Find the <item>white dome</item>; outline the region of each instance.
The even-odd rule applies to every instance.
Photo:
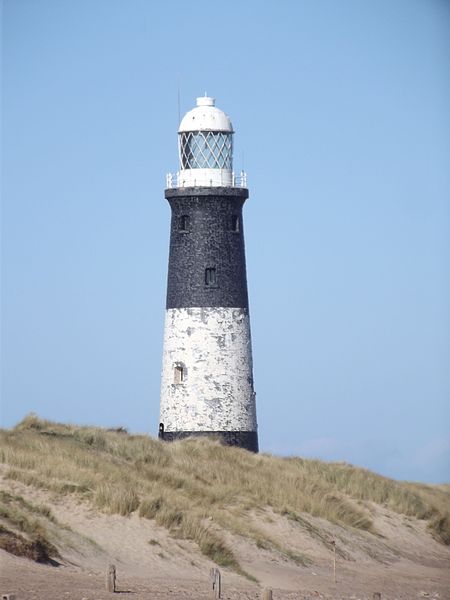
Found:
[[[197,98],[197,106],[193,109],[186,113],[181,121],[178,132],[205,131],[226,132],[233,133],[233,129],[232,124],[228,116],[222,111],[215,106],[215,99],[206,96]]]

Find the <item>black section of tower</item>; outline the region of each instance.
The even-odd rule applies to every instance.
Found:
[[[159,438],[165,441],[174,441],[194,436],[199,437],[209,437],[219,439],[224,445],[233,446],[237,446],[253,452],[258,452],[258,435],[256,431],[219,431],[215,432],[196,431],[189,432],[185,431],[160,431]]]
[[[166,308],[213,307],[232,307],[248,309],[248,301],[242,207],[248,195],[248,190],[244,188],[217,188],[186,188],[166,189],[165,196],[170,204],[172,212],[168,280]]]
[[[165,195],[172,209],[168,278],[166,308],[215,307],[228,307],[241,308],[248,311],[248,299],[242,207],[248,196],[248,188],[217,187],[166,188]],[[254,452],[258,452],[258,436],[256,431],[164,431],[164,425],[160,423],[159,438],[168,441],[172,441],[192,436],[206,436],[220,438],[225,445],[238,446]]]

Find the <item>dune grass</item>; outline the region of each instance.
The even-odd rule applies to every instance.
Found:
[[[47,523],[57,523],[49,507],[30,503],[22,497],[0,490],[0,519],[4,525],[0,524],[0,547],[14,554],[27,557],[39,562],[50,562],[52,557],[59,557],[58,550],[50,540]]]
[[[399,513],[428,520],[436,537],[445,543],[450,543],[449,503],[450,491],[446,488],[398,482],[350,465],[297,458],[283,458],[262,454],[256,455],[237,448],[224,447],[220,443],[203,438],[186,440],[168,444],[146,436],[129,435],[122,429],[110,430],[53,423],[30,414],[12,430],[0,432],[0,459],[8,468],[6,477],[61,494],[74,494],[107,512],[127,515],[137,510],[140,517],[152,519],[178,537],[195,541],[203,553],[221,566],[229,566],[239,571],[239,566],[232,551],[223,540],[221,531],[226,530],[272,548],[291,558],[292,550],[268,538],[248,517],[250,512],[270,508],[276,513],[302,521],[302,513],[321,517],[333,523],[369,531],[373,530],[370,512],[364,505],[371,502],[383,505]],[[297,561],[306,562],[308,558],[296,556]]]

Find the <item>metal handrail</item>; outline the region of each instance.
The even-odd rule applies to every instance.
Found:
[[[232,173],[232,182],[231,186],[226,186],[224,187],[247,188],[247,175],[245,171],[241,170],[239,174]],[[183,185],[178,185],[178,181],[182,181],[181,175],[181,171],[174,173],[170,173],[170,172],[166,174],[166,188],[169,189],[181,187],[186,187]],[[216,185],[212,185],[212,181],[210,185],[206,185],[202,184],[201,187],[217,187]]]

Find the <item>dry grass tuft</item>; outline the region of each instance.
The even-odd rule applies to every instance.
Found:
[[[110,513],[126,516],[137,510],[140,503],[139,498],[135,491],[122,485],[102,484],[95,491],[93,500],[95,505],[102,509],[103,509]]]

